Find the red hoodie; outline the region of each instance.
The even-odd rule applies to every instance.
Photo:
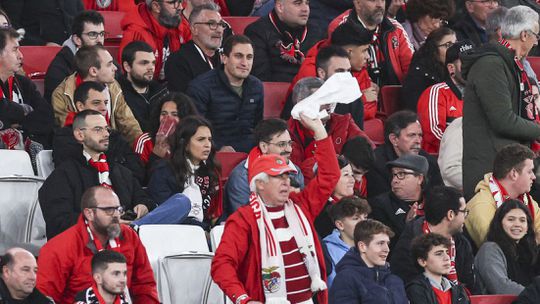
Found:
[[[107,11],[122,11],[127,12],[133,9],[136,5],[134,1],[118,0],[112,0],[109,6],[105,8],[100,7],[98,4],[99,0],[84,0],[82,1],[86,10]],[[101,2],[105,2],[107,1],[103,1]]]

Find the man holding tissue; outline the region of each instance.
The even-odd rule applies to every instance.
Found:
[[[300,167],[304,176],[306,183],[313,177],[315,160],[314,156],[316,143],[311,132],[304,127],[299,121],[291,117],[288,122],[293,147],[290,159]],[[329,135],[332,139],[336,154],[341,154],[342,146],[350,139],[359,136],[365,137],[370,143],[374,147],[369,138],[356,124],[350,114],[339,114],[333,113],[337,103],[328,103],[320,106],[318,110],[327,112],[327,116],[321,119],[324,126]],[[316,91],[323,86],[324,81],[319,78],[313,77],[307,77],[299,81],[294,87],[292,95],[292,101],[295,106],[291,115],[295,116],[294,112],[300,105],[297,104],[311,95]],[[358,93],[352,101],[356,100],[361,94],[356,80],[348,73],[337,73],[332,77],[346,77],[353,82],[336,81],[332,83],[342,86],[335,91],[345,94],[352,91],[355,85]],[[335,94],[337,100],[341,100],[339,94]],[[310,105],[301,104],[302,107]],[[317,102],[313,100],[308,103]]]

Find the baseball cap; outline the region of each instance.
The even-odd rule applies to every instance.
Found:
[[[279,155],[267,154],[268,155],[263,155],[256,159],[253,164],[249,166],[249,173],[248,171],[249,182],[251,183],[252,178],[260,173],[265,173],[271,176],[277,176],[289,172],[297,173],[297,171],[288,165],[286,159]]]
[[[474,44],[469,40],[462,40],[464,41],[459,41],[453,44],[451,47],[447,49],[446,53],[446,57],[445,64],[453,63],[455,61],[459,59],[460,59],[461,54],[468,52],[469,52],[474,48]]]

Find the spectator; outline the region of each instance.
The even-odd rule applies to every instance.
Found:
[[[489,227],[485,243],[480,247],[475,260],[480,278],[483,282],[489,294],[520,294],[525,288],[533,282],[534,277],[539,274],[538,261],[538,252],[533,221],[527,207],[520,200],[510,199],[505,201],[501,207],[497,209]]]
[[[53,301],[45,296],[36,288],[37,266],[36,260],[30,252],[21,248],[12,248],[7,250],[5,254],[0,259],[0,267],[1,271],[0,278],[0,298],[3,303],[21,303],[44,304],[54,304]]]
[[[415,154],[423,156],[427,159],[429,166],[426,182],[424,190],[428,190],[434,186],[443,184],[442,178],[435,158],[421,149],[422,139],[422,130],[417,115],[409,111],[400,111],[391,115],[385,122],[385,143],[374,150],[375,158],[374,166],[367,174],[368,188],[367,192],[370,198],[390,190],[390,184],[392,177],[386,166],[387,163],[400,157],[405,154]]]
[[[432,85],[445,81],[446,70],[445,66],[447,50],[456,42],[456,38],[455,34],[451,29],[443,27],[439,29],[432,31],[418,51],[414,54],[409,71],[405,78],[403,85],[401,97],[401,101],[404,109],[410,110],[416,112],[418,100],[425,89]]]
[[[98,304],[102,302],[108,303],[131,304],[127,291],[127,264],[126,257],[121,253],[111,250],[101,250],[92,257],[91,264],[93,282],[92,286],[77,294],[75,298],[75,304]]]
[[[316,0],[310,0],[309,4],[310,6],[310,13],[309,18],[310,22],[320,30],[324,30],[328,29],[329,25],[335,18],[346,10],[350,9],[353,5],[353,1],[347,0],[332,1]]]
[[[516,304],[532,304],[537,303],[540,299],[540,277],[537,277],[533,279],[533,283],[532,283],[523,290],[518,297],[513,303]]]
[[[177,193],[183,193],[191,202],[189,214],[183,223],[198,225],[208,230],[222,214],[222,186],[219,181],[220,169],[215,160],[215,148],[212,143],[212,132],[210,123],[203,118],[194,116],[184,118],[177,126],[176,131],[168,139],[171,153],[170,160],[163,160],[154,167],[148,186],[148,192],[159,205]]]
[[[109,11],[122,11],[127,12],[134,9],[136,7],[135,2],[137,1],[131,0],[126,1],[124,0],[105,0],[107,1],[99,0],[83,0],[84,7],[88,10]]]
[[[276,0],[274,8],[268,16],[263,16],[248,26],[245,30],[245,35],[249,37],[253,42],[254,50],[255,53],[253,75],[263,81],[282,82],[290,82],[294,77],[298,71],[305,57],[305,53],[318,41],[322,38],[323,33],[308,20],[310,9],[308,0]]]
[[[370,61],[368,65],[368,70],[370,78],[380,87],[387,85],[398,85],[403,83],[405,76],[408,72],[412,57],[414,51],[406,32],[398,21],[389,18],[385,16],[385,1],[381,0],[358,0],[353,2],[354,8],[346,11],[334,19],[329,26],[328,32],[331,33],[339,25],[346,22],[352,22],[374,32],[375,37],[369,49],[370,55]]]
[[[368,49],[370,44],[373,40],[373,34],[369,31],[362,27],[352,23],[346,23],[339,26],[332,34],[331,39],[322,40],[310,49],[297,74],[291,83],[288,90],[288,96],[282,111],[281,117],[288,120],[293,106],[291,98],[292,91],[299,80],[308,77],[318,77],[326,81],[329,77],[338,72],[348,72],[352,70],[364,95],[361,99],[350,104],[337,104],[335,112],[341,114],[345,114],[350,113],[357,124],[362,130],[363,126],[363,121],[374,117],[376,112],[378,87],[372,83],[366,68],[366,63],[369,58]]]
[[[107,112],[108,122],[113,129],[118,130],[131,144],[142,132],[139,125],[132,112],[128,107],[119,84],[114,78],[116,69],[111,55],[103,46],[99,45],[82,47],[77,51],[75,59],[76,69],[76,73],[69,76],[54,90],[52,97],[52,102],[55,114],[56,122],[57,126],[64,126],[69,113],[77,111],[73,98],[74,91],[79,84],[85,81],[94,81],[106,85],[109,93],[108,99]]]
[[[162,85],[154,79],[154,74],[156,59],[154,55],[153,50],[148,44],[142,41],[134,41],[129,43],[124,47],[122,55],[122,65],[125,73],[118,81],[121,87],[124,98],[141,128],[143,132],[148,132],[149,126],[149,119],[151,107],[162,97],[168,93],[166,87]]]
[[[138,137],[134,145],[134,149],[148,169],[153,168],[152,164],[157,160],[168,157],[170,153],[170,148],[167,142],[167,136],[164,134],[157,134],[162,124],[169,119],[173,119],[177,123],[185,117],[192,115],[197,115],[197,111],[190,97],[181,93],[169,93],[164,96],[152,107],[150,115],[149,126],[150,131]]]
[[[75,71],[75,55],[79,48],[86,46],[92,46],[98,44],[103,45],[105,37],[104,23],[104,19],[102,15],[95,11],[83,11],[74,18],[71,29],[72,35],[63,44],[63,46],[49,65],[45,77],[44,88],[45,86],[44,96],[47,101],[51,101],[51,96],[53,92],[63,80]]]
[[[109,249],[121,253],[126,257],[127,271],[127,286],[134,304],[159,303],[154,277],[146,251],[135,231],[126,225],[120,225],[120,216],[123,210],[118,197],[111,189],[100,186],[94,186],[86,190],[80,200],[80,208],[82,212],[77,221],[72,227],[47,242],[41,249],[38,265],[39,269],[37,281],[38,289],[55,300],[59,304],[73,304],[76,293],[92,285],[93,281],[91,267],[91,260],[93,256],[104,249]]]
[[[518,6],[509,10],[501,26],[502,35],[504,39],[499,43],[495,43],[473,55],[462,57],[462,71],[467,83],[464,98],[463,137],[463,179],[465,198],[472,197],[475,184],[489,171],[495,157],[496,151],[511,143],[518,143],[529,144],[540,137],[540,125],[534,121],[535,113],[530,82],[523,71],[520,61],[514,61],[515,56],[521,60],[538,41],[534,34],[538,32],[538,14],[528,7]]]
[[[408,297],[411,304],[431,304],[450,303],[457,304],[461,303],[465,304],[469,304],[470,301],[465,289],[462,285],[453,283],[445,277],[451,272],[451,259],[449,249],[451,246],[451,241],[441,235],[434,233],[429,233],[418,236],[412,241],[411,248],[413,259],[418,266],[422,268],[424,272],[411,282],[406,287]]]
[[[483,1],[465,0],[466,13],[453,27],[456,33],[458,40],[471,40],[477,47],[488,42],[488,35],[486,31],[486,22],[488,14],[490,13],[500,5],[498,0]]]
[[[0,115],[1,129],[7,128],[11,130],[3,131],[2,139],[0,139],[8,148],[12,149],[15,145],[25,145],[21,141],[14,142],[14,138],[21,138],[12,135],[21,134],[12,130],[23,130],[24,137],[39,143],[46,148],[50,147],[53,128],[53,119],[52,110],[49,104],[42,98],[35,85],[28,77],[21,75],[17,73],[22,66],[23,56],[20,50],[18,40],[20,36],[13,28],[0,28],[0,109],[5,109],[10,108],[14,110],[7,112],[2,111]]]
[[[293,143],[293,147],[291,159],[294,163],[299,165],[306,180],[310,180],[313,175],[313,168],[315,161],[313,152],[315,143],[309,131],[304,128],[300,122],[291,117],[288,122],[289,130]],[[329,114],[328,118],[323,119],[323,123],[333,141],[336,154],[340,154],[344,143],[349,139],[358,136],[363,136],[369,140],[369,138],[354,122],[350,114],[341,115],[333,113],[333,106],[321,106],[321,110],[324,108]],[[323,85],[323,80],[313,77],[308,77],[299,81],[295,86],[292,96],[293,105],[306,98],[312,94]]]
[[[342,155],[348,160],[351,165],[353,176],[355,180],[355,195],[364,198],[368,197],[367,188],[367,182],[366,175],[373,166],[374,162],[374,154],[370,144],[366,139],[366,138],[358,136],[350,139],[345,143],[342,149]]]
[[[468,212],[467,206],[464,199],[459,191],[449,187],[439,186],[429,191],[427,195],[424,206],[425,217],[420,217],[408,224],[401,236],[394,249],[394,253],[391,257],[391,266],[392,272],[402,278],[406,284],[422,273],[422,270],[415,266],[416,262],[411,255],[411,245],[412,241],[415,237],[429,233],[436,233],[442,235],[453,244],[449,249],[451,266],[450,272],[446,277],[454,283],[458,282],[475,294],[478,290],[478,286],[475,280],[474,265],[472,249],[470,244],[463,234],[463,224],[467,216]]]
[[[48,240],[76,223],[81,211],[79,203],[84,191],[92,186],[103,185],[114,189],[117,193],[121,203],[128,210],[136,212],[136,218],[142,217],[156,206],[146,194],[130,170],[119,164],[108,160],[105,152],[109,146],[109,128],[104,117],[99,112],[92,110],[84,110],[76,115],[73,124],[73,136],[84,147],[78,156],[65,161],[50,174],[39,191],[39,200],[43,210]],[[58,189],[65,189],[59,192]]]
[[[204,73],[215,68],[219,68],[221,63],[218,50],[222,44],[224,31],[228,26],[223,20],[219,12],[219,7],[213,3],[209,3],[194,8],[190,15],[190,25],[192,36],[192,40],[188,41],[179,51],[172,53],[165,65],[165,75],[168,80],[169,78],[168,87],[170,91],[185,92],[191,80]]]
[[[181,0],[160,1],[158,0],[146,0],[143,2],[139,3],[136,9],[132,10],[126,14],[121,23],[123,34],[122,40],[120,46],[120,54],[123,54],[123,48],[130,42],[139,40],[148,43],[156,53],[156,63],[154,75],[154,79],[161,81],[165,80],[164,70],[164,66],[170,53],[177,51],[181,46],[191,39],[191,34],[187,20],[181,16]]]
[[[215,128],[214,140],[217,148],[226,151],[233,151],[249,152],[255,145],[253,130],[258,122],[263,118],[264,97],[262,82],[250,74],[253,63],[253,47],[250,39],[242,35],[233,35],[224,42],[222,58],[225,68],[212,70],[200,75],[189,84],[187,94],[193,98],[200,114],[208,119]]]
[[[509,199],[520,200],[529,210],[534,220],[534,230],[540,232],[540,210],[537,203],[529,194],[532,185],[536,177],[534,171],[534,164],[535,154],[527,147],[517,144],[513,144],[503,147],[496,155],[493,164],[493,172],[485,175],[483,179],[479,181],[475,189],[476,194],[468,203],[468,208],[471,214],[465,223],[468,232],[478,248],[482,245],[488,232],[489,226],[497,209],[503,205],[505,200]]]
[[[390,250],[389,246],[390,238],[394,236],[392,230],[383,224],[374,220],[368,219],[357,224],[354,230],[354,240],[355,246],[348,251],[338,264],[336,268],[336,274],[330,293],[330,303],[362,303],[369,304],[373,303],[390,304],[403,304],[408,302],[402,280],[390,272],[390,268],[386,260]]]
[[[339,178],[339,169],[331,141],[319,119],[311,120],[301,114],[302,122],[312,131],[317,142],[317,148],[315,156],[319,162],[318,177],[310,182],[302,192],[292,192],[289,183],[289,172],[295,171],[287,165],[283,157],[276,155],[264,155],[256,159],[248,172],[251,192],[249,205],[241,207],[228,219],[224,233],[212,263],[211,274],[213,279],[231,300],[237,303],[257,302],[276,303],[311,301],[312,296],[316,296],[318,303],[328,304],[325,280],[325,264],[320,242],[316,235],[312,222],[321,210]],[[282,251],[291,253],[283,256]],[[276,228],[283,232],[276,234]]]
[[[458,189],[463,192],[462,162],[463,150],[462,119],[462,117],[455,119],[447,126],[440,143],[438,162],[440,168],[440,172],[445,185]]]
[[[431,32],[445,25],[448,19],[452,17],[455,9],[453,0],[411,0],[406,3],[406,10],[407,20],[402,24],[416,52],[421,47],[428,36]]]
[[[354,230],[357,223],[366,219],[371,210],[367,201],[361,198],[355,197],[348,197],[343,199],[337,204],[332,205],[328,210],[329,215],[335,226],[335,228],[330,235],[326,236],[323,240],[323,242],[326,246],[330,257],[332,268],[332,272],[328,277],[328,285],[330,289],[336,274],[335,267],[338,263],[349,250],[350,248],[355,246],[354,239]]]
[[[447,50],[445,62],[446,66],[445,81],[428,87],[422,94],[418,100],[417,111],[420,123],[422,127],[423,135],[422,149],[431,154],[438,154],[440,142],[447,126],[455,119],[461,117],[463,112],[463,103],[462,96],[466,83],[461,72],[461,62],[460,57],[462,53],[470,51],[473,47],[472,43],[468,42],[457,42]]]
[[[418,215],[423,215],[424,193],[428,170],[428,163],[424,156],[412,154],[405,154],[393,161],[388,162],[387,166],[392,176],[391,183],[391,190],[372,198],[369,202],[372,209],[371,217],[383,223],[391,228],[394,233],[395,237],[391,239],[391,248],[393,248],[407,224],[415,219]]]
[[[289,159],[292,151],[292,141],[288,129],[287,123],[280,119],[267,119],[259,122],[254,132],[256,140],[259,143],[250,152],[247,159],[241,162],[234,168],[230,174],[226,184],[225,199],[225,211],[228,216],[235,212],[238,208],[249,203],[249,198],[250,192],[248,180],[248,172],[255,159],[263,155],[272,154],[279,155],[286,159],[289,166],[298,173],[289,173],[291,187],[302,190],[304,187],[304,178],[300,168]]]

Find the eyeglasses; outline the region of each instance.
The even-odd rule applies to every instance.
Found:
[[[293,141],[291,140],[289,141],[281,141],[276,143],[268,142],[264,142],[271,145],[274,145],[282,149],[286,148],[287,147],[292,147]]]
[[[450,42],[451,41],[438,45],[436,46],[438,47],[445,47],[447,49],[454,45],[454,42]]]
[[[526,31],[528,32],[534,36],[536,40],[540,40],[540,34],[534,32],[531,30]]]
[[[471,210],[466,209],[462,210],[460,209],[458,209],[453,211],[458,212],[464,213],[465,217],[467,217],[469,215],[470,211]]]
[[[108,127],[109,126],[105,127],[95,126],[97,127],[89,128],[91,129],[85,128],[78,128],[81,130],[89,130],[97,134],[103,134],[105,131],[110,134],[112,132],[112,128]]]
[[[107,215],[112,216],[117,210],[120,215],[124,214],[125,211],[123,206],[107,207],[99,207],[95,206],[97,207],[90,207],[90,209],[98,209],[103,211]]]
[[[392,173],[392,176],[397,178],[399,180],[403,180],[408,175],[418,175],[418,174],[414,172],[400,171],[401,172]]]
[[[175,7],[177,7],[181,5],[182,1],[180,0],[160,0],[162,1],[158,1],[156,2],[169,4]]]
[[[82,35],[86,35],[92,40],[94,40],[98,38],[99,37],[104,37],[109,33],[105,31],[98,32],[94,31],[89,31],[91,32],[83,33],[82,34]]]
[[[224,29],[227,29],[229,26],[226,22],[222,21],[218,22],[214,21],[210,21],[206,22],[196,22],[193,24],[203,24],[208,25],[211,30],[216,30],[218,27],[219,26]]]

